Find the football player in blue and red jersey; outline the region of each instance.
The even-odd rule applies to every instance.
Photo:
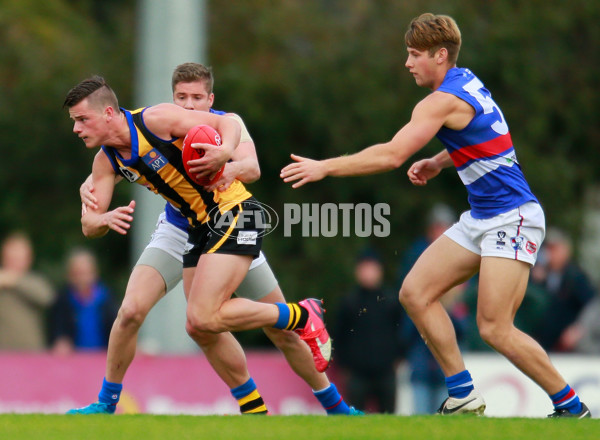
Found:
[[[432,157],[415,162],[408,170],[409,180],[415,185],[425,185],[445,168],[454,166],[466,188],[471,208],[423,253],[407,276],[400,290],[400,299],[445,374],[449,395],[437,412],[444,414],[472,413],[482,415],[485,409],[485,402],[474,386],[459,349],[453,326],[439,299],[447,292],[479,272],[477,322],[482,338],[547,392],[555,408],[550,417],[590,417],[590,412],[552,364],[547,354],[535,340],[515,327],[513,321],[524,296],[530,272],[545,234],[544,212],[523,175],[505,118],[483,83],[470,70],[456,65],[461,43],[461,34],[454,20],[448,16],[426,13],[412,20],[405,35],[408,56],[405,65],[419,86],[433,91],[415,106],[410,121],[389,141],[371,146],[355,154],[318,161],[292,155],[293,162],[282,169],[281,177],[295,188],[331,176],[357,176],[389,171],[399,167],[436,136],[446,149]]]

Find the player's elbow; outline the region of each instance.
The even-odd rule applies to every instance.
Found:
[[[402,149],[392,145],[389,151],[387,159],[389,162],[392,169],[396,169],[400,167],[407,162],[414,152],[412,150]]]
[[[391,170],[399,168],[405,162],[407,158],[405,154],[395,145],[391,142],[382,145],[383,147],[377,152],[382,164],[382,167],[388,170]]]
[[[257,162],[256,166],[252,167],[249,171],[245,182],[243,183],[252,183],[256,181],[261,177],[261,172],[259,166]]]
[[[393,169],[398,169],[404,162],[403,158],[402,158],[397,155],[391,155],[388,162],[392,170]]]
[[[82,227],[82,231],[84,236],[89,239],[98,238],[103,236],[107,233],[104,231],[95,231],[87,229],[84,227]]]
[[[82,231],[83,235],[87,238],[93,238],[91,229],[86,225],[82,223]]]

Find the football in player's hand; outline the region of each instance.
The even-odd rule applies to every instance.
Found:
[[[199,185],[206,186],[210,185],[218,180],[222,174],[224,169],[224,165],[212,179],[205,177],[197,178],[195,174],[190,173],[188,161],[201,158],[204,156],[205,152],[203,149],[197,149],[192,147],[192,145],[197,143],[210,144],[217,146],[221,146],[221,138],[219,133],[213,128],[207,125],[198,125],[189,130],[183,141],[182,157],[185,170],[190,178]]]

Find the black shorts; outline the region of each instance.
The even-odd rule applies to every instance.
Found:
[[[262,244],[262,238],[265,232],[265,218],[261,205],[252,197],[234,206],[231,210],[222,213],[218,213],[206,223],[189,231],[187,251],[183,254],[183,267],[196,267],[201,254],[218,253],[237,255],[252,255],[255,259],[259,255]]]

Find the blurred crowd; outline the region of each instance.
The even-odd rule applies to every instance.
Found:
[[[106,350],[110,330],[118,309],[118,302],[100,278],[96,256],[87,249],[73,249],[64,262],[64,281],[61,286],[56,286],[44,275],[34,270],[35,253],[32,241],[26,233],[19,231],[8,233],[1,242],[0,269],[0,350],[11,351],[36,351],[49,350],[57,354],[66,354],[81,350]]]
[[[336,366],[343,376],[348,400],[358,407],[371,412],[396,413],[397,368],[402,363],[408,364],[416,414],[432,414],[446,394],[444,376],[412,323],[398,302],[398,291],[403,279],[424,249],[456,221],[456,214],[444,204],[433,207],[427,219],[423,233],[406,250],[397,263],[397,273],[390,277],[384,273],[384,262],[375,249],[367,248],[357,256],[352,284],[331,313],[334,326],[331,330],[335,342]],[[112,325],[118,310],[118,300],[101,278],[95,255],[88,248],[73,249],[65,259],[62,285],[56,286],[34,268],[34,247],[28,235],[20,230],[2,237],[0,260],[0,351],[47,351],[59,355],[88,350],[105,350]],[[549,226],[536,266],[532,270],[526,295],[515,319],[515,325],[534,337],[549,352],[600,354],[600,297],[594,283],[575,259],[572,239],[565,231]],[[480,338],[475,320],[477,304],[477,279],[473,278],[446,295],[443,303],[453,320],[461,348],[467,351],[482,351],[491,350]]]

